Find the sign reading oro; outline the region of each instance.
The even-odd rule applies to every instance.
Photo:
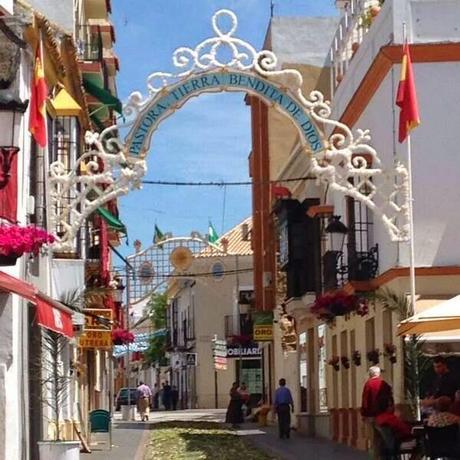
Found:
[[[161,121],[181,106],[193,96],[207,92],[234,91],[241,91],[258,96],[267,102],[279,107],[291,120],[297,127],[313,153],[318,153],[324,148],[320,133],[299,101],[286,90],[281,88],[276,84],[252,72],[246,72],[223,69],[216,71],[211,71],[195,74],[174,86],[168,87],[159,93],[138,116],[137,120],[131,132],[128,136],[126,144],[126,150],[131,157],[141,157],[145,156],[149,148],[151,136]]]
[[[85,314],[85,323],[83,331],[78,340],[78,346],[81,348],[112,349],[112,334],[110,322],[112,319],[112,309],[86,309],[85,312],[90,314]]]

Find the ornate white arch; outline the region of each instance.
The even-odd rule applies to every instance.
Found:
[[[267,50],[257,52],[252,45],[235,36],[238,23],[236,15],[231,10],[219,10],[212,18],[212,25],[215,35],[203,41],[194,48],[180,47],[172,54],[176,73],[156,72],[148,76],[146,96],[136,91],[131,94],[123,109],[126,123],[112,126],[99,133],[87,133],[85,138],[89,151],[79,158],[73,170],[68,173],[61,162],[54,162],[50,169],[51,221],[59,233],[53,248],[61,251],[72,250],[79,229],[92,212],[105,203],[140,187],[146,171],[145,155],[148,151],[151,136],[161,121],[173,113],[192,97],[206,92],[229,91],[242,91],[257,95],[288,116],[300,131],[300,139],[310,162],[309,174],[316,176],[318,181],[365,204],[380,218],[393,241],[407,241],[409,235],[408,175],[405,165],[398,163],[386,172],[381,166],[376,152],[370,144],[369,131],[357,130],[355,135],[348,126],[330,118],[331,110],[329,103],[318,90],[306,95],[302,93],[302,75],[295,69],[278,70],[276,54]],[[119,128],[130,128],[129,134],[123,142],[117,137]],[[318,128],[334,132],[328,139]],[[221,24],[223,18],[231,23],[227,30]],[[201,78],[210,77],[206,86]],[[223,49],[229,57],[222,58]],[[256,89],[256,81],[261,82]]]

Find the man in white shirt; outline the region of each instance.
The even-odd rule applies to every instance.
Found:
[[[149,419],[150,401],[151,403],[152,394],[151,390],[148,385],[147,385],[142,382],[141,381],[139,387],[137,388],[138,396],[138,409],[141,417],[141,421],[145,421]]]

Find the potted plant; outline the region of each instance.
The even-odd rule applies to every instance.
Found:
[[[361,355],[360,351],[356,350],[352,352],[352,360],[356,367],[361,365]]]
[[[335,293],[329,293],[318,297],[310,310],[318,319],[324,321],[328,324],[332,324],[337,316],[345,316],[353,313],[363,317],[368,314],[368,303],[366,299],[353,295],[346,294],[341,292],[337,292]]]
[[[40,370],[40,380],[42,392],[42,401],[50,410],[53,433],[52,439],[38,442],[40,458],[48,460],[79,460],[80,456],[80,441],[67,441],[63,440],[63,434],[61,428],[63,405],[67,403],[71,379],[70,371],[65,370],[62,361],[63,352],[68,345],[68,339],[62,335],[52,331],[45,331],[42,336],[42,348],[43,352]]]
[[[384,346],[384,355],[388,357],[390,362],[390,363],[395,364],[397,361],[396,352],[397,350],[395,345],[391,343],[385,343]]]
[[[379,349],[374,349],[367,352],[367,359],[371,364],[376,365],[379,363],[380,359],[380,353]]]
[[[329,359],[328,364],[332,366],[333,367],[335,371],[339,371],[339,367],[340,359],[338,356],[332,356],[330,360]]]
[[[40,249],[44,245],[54,243],[54,237],[43,229],[35,226],[21,226],[9,224],[4,224],[0,226],[0,265],[14,265],[17,258],[21,257],[24,253],[29,253],[37,255]]]
[[[341,362],[341,363],[344,369],[349,369],[350,367],[350,361],[348,357],[347,356],[343,356],[340,358]]]

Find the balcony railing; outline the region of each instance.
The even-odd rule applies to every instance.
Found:
[[[368,281],[376,277],[378,270],[378,244],[366,251],[350,251],[348,254],[348,261],[344,261],[344,253],[340,251],[329,251],[324,254],[323,259],[323,290],[326,291],[337,289],[343,287],[348,281]]]
[[[96,61],[101,62],[103,58],[103,45],[102,36],[100,30],[93,27],[87,26],[82,26],[80,33],[81,33],[80,38],[78,41],[78,48],[79,58],[84,61]]]
[[[354,55],[371,25],[374,18],[378,13],[383,0],[350,0],[344,2],[343,13],[332,42],[330,50],[331,72],[331,98],[334,94],[335,90],[342,80]]]
[[[238,323],[235,324],[235,315],[226,315],[224,319],[225,319],[225,337],[228,338],[236,336],[252,336],[253,332],[253,322],[251,318],[246,314],[240,314],[240,324],[238,329]]]

